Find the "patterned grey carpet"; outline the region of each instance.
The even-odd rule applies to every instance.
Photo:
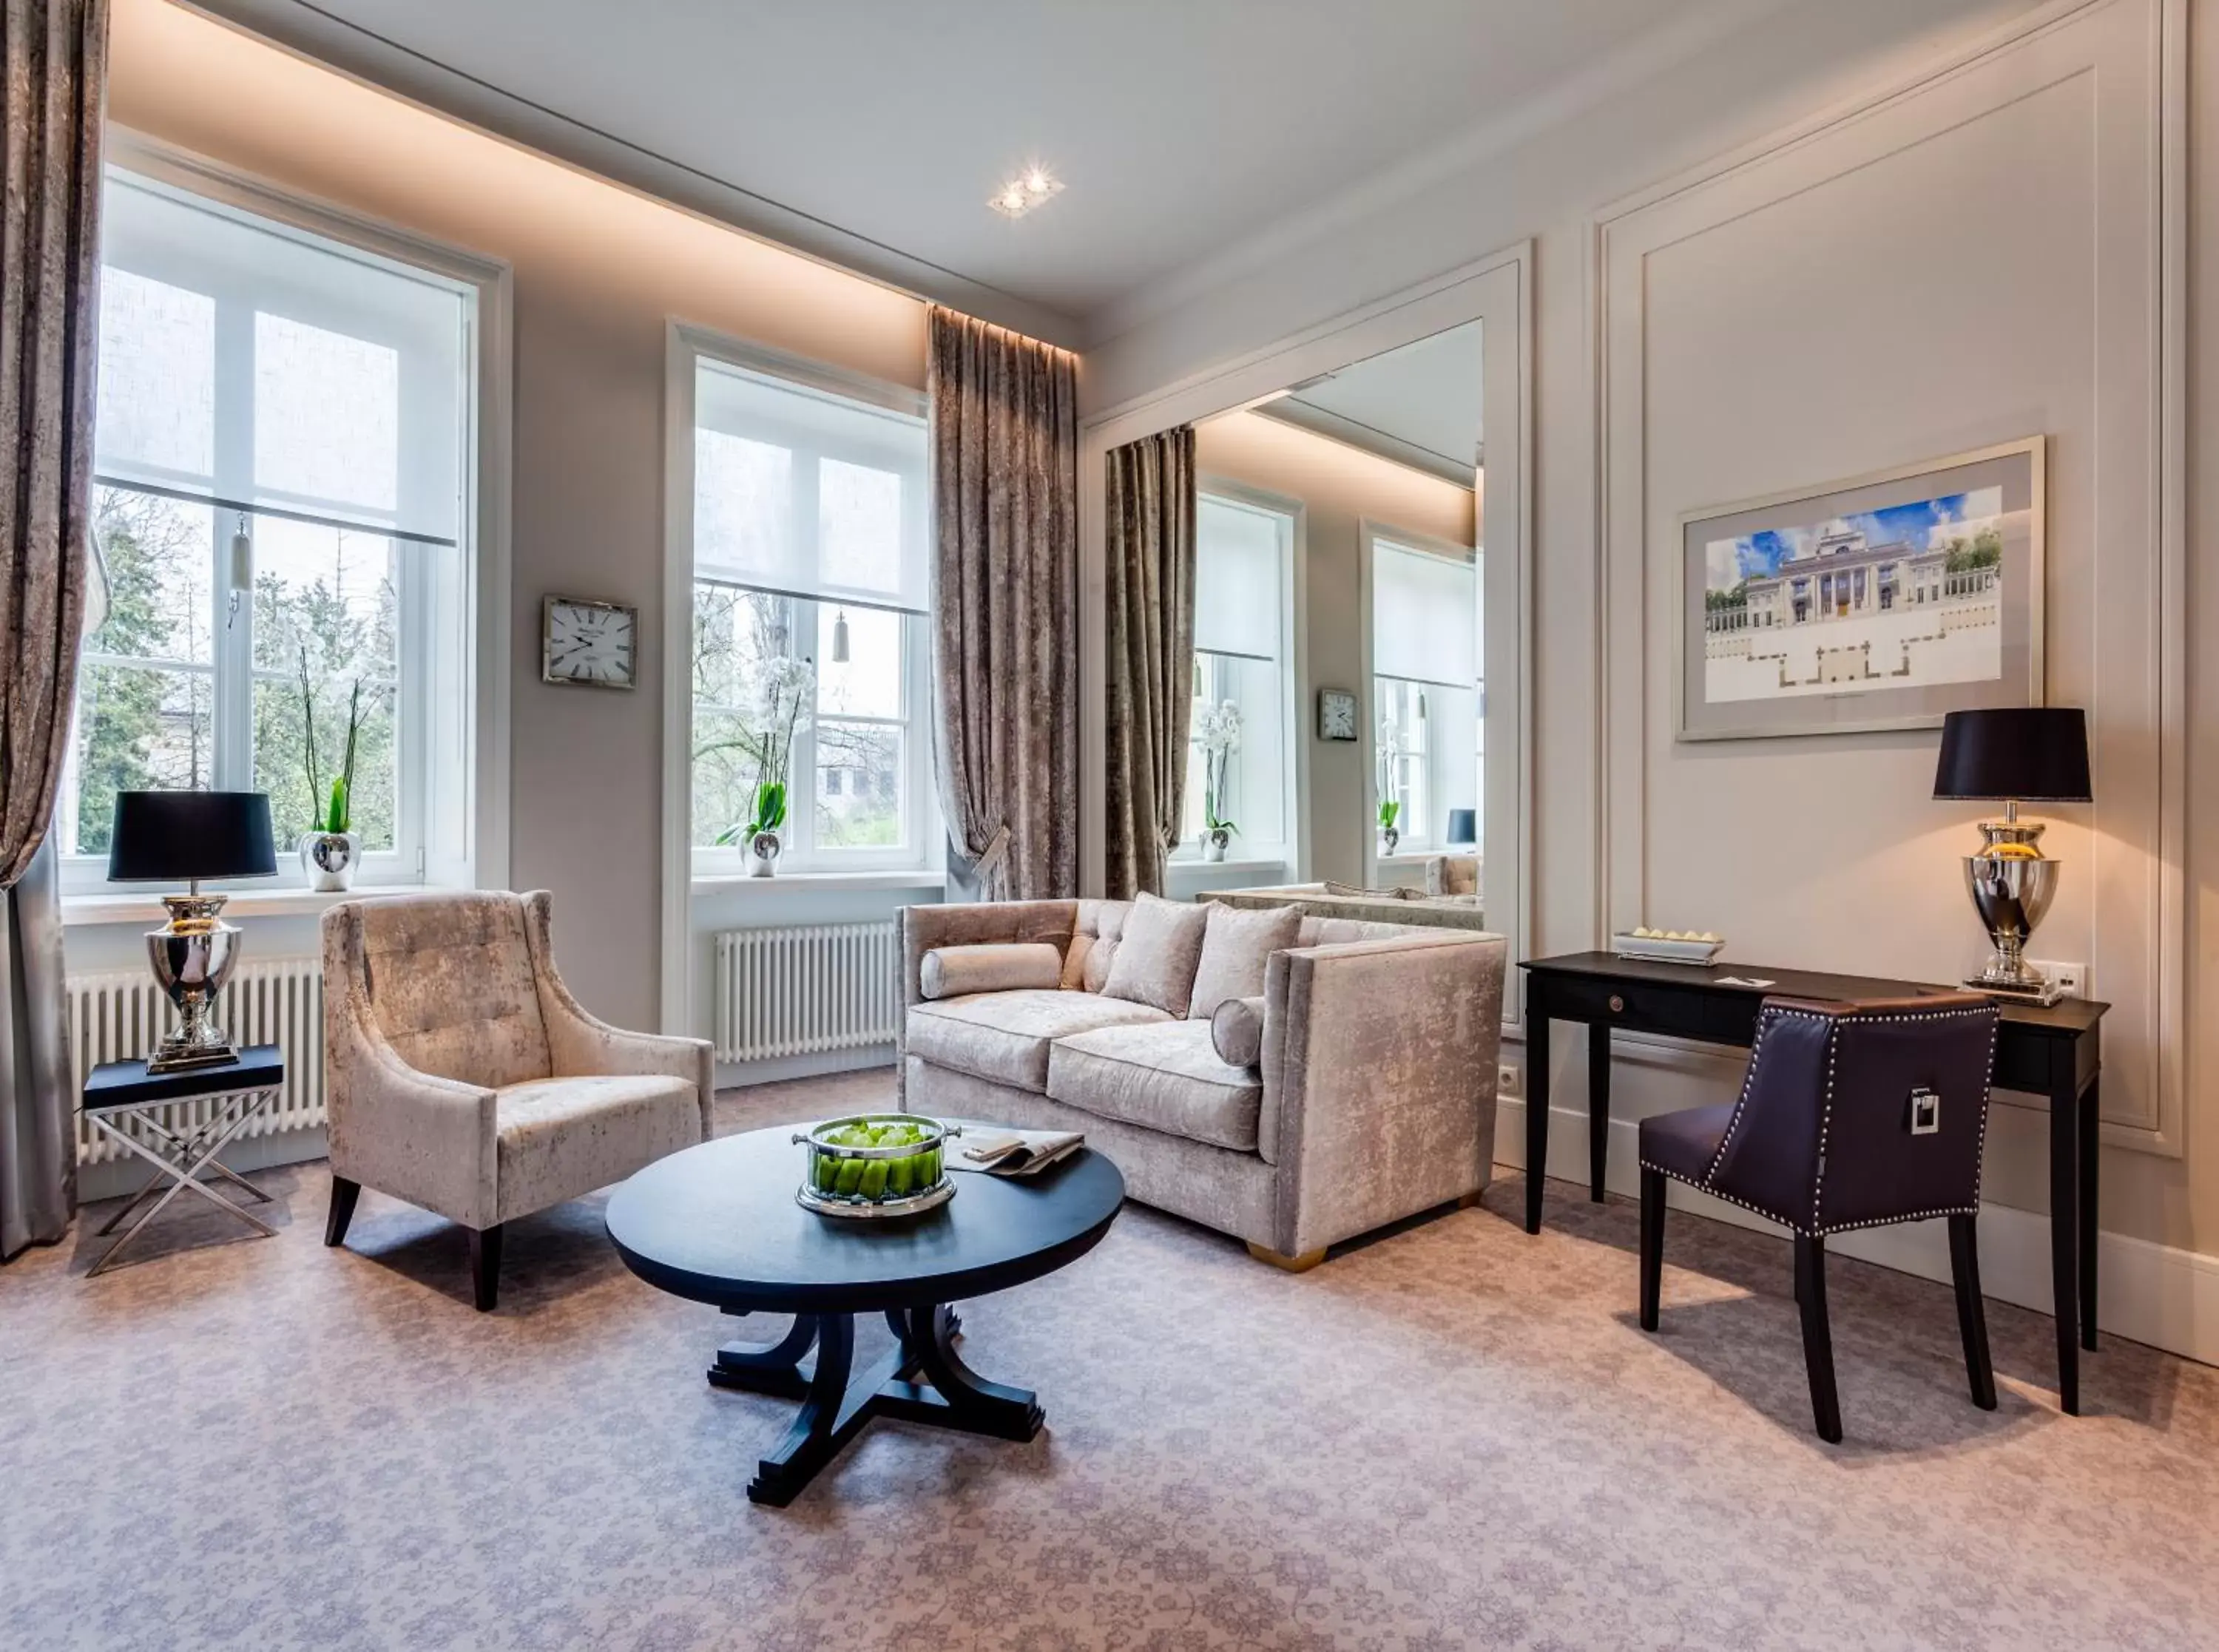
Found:
[[[1475,1209],[1414,1225],[1295,1278],[1256,1265],[1232,1242],[1136,1207],[1074,1268],[967,1309],[967,1357],[985,1374],[1038,1387],[1050,1426],[1027,1447],[879,1423],[789,1511],[751,1507],[741,1487],[790,1409],[774,1399],[711,1391],[700,1370],[731,1322],[638,1284],[609,1252],[591,1200],[513,1227],[499,1313],[473,1312],[460,1234],[409,1207],[366,1194],[347,1251],[320,1246],[327,1178],[320,1164],[269,1173],[281,1235],[235,1240],[214,1218],[169,1218],[140,1263],[90,1282],[90,1231],[0,1270],[0,1645],[10,1648],[2154,1648],[2219,1644],[2219,1373],[2112,1340],[2089,1364],[2087,1418],[2054,1412],[2047,1320],[1992,1303],[2002,1407],[1985,1415],[1966,1401],[1947,1289],[1850,1263],[1831,1280],[1848,1444],[1822,1447],[1810,1424],[1783,1243],[1675,1215],[1661,1336],[1636,1328],[1633,1209],[1552,1197],[1549,1232],[1530,1239],[1514,1227],[1515,1177]],[[875,1074],[754,1090],[724,1103],[730,1129],[878,1103],[887,1081]]]

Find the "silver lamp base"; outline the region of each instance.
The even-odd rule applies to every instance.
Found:
[[[2066,995],[2024,959],[2025,947],[2054,900],[2060,863],[2040,855],[2041,824],[2010,820],[1981,823],[1986,842],[1984,852],[1963,860],[1968,891],[1996,952],[1983,972],[1963,983],[1968,989],[2014,1001],[2051,1004]]]
[[[147,1059],[147,1071],[155,1074],[224,1065],[237,1060],[236,1048],[210,1015],[213,999],[227,983],[241,953],[240,931],[221,917],[227,896],[199,894],[163,896],[170,921],[146,935],[153,976],[178,1012],[180,1024]]]

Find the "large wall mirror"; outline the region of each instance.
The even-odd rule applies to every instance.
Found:
[[[1162,674],[1185,699],[1187,769],[1161,891],[1176,897],[1224,888],[1411,889],[1465,897],[1521,956],[1528,950],[1525,427],[1528,398],[1522,252],[1451,276],[1141,406],[1096,417],[1083,433],[1090,648],[1087,747],[1088,889],[1119,893],[1120,871],[1105,854],[1106,811],[1127,800],[1117,773],[1131,736],[1113,724],[1151,716],[1149,695],[1127,692],[1137,643],[1106,618],[1132,588],[1136,518],[1155,514],[1158,481],[1176,495],[1190,466],[1195,547],[1192,651]]]

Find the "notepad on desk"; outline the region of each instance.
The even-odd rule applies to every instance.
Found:
[[[1010,1131],[972,1139],[948,1162],[949,1170],[975,1171],[1006,1177],[1019,1177],[1031,1176],[1070,1156],[1085,1144],[1083,1133]]]

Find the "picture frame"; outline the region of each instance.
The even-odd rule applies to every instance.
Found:
[[[1679,742],[1937,728],[1949,711],[2043,704],[2047,437],[2039,435],[1922,463],[1682,513],[1673,543],[1675,737]]]

